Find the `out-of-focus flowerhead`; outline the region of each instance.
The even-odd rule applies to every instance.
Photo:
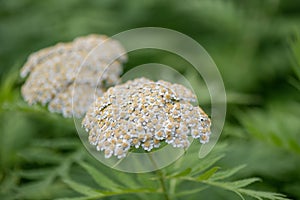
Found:
[[[21,91],[24,98],[30,105],[40,103],[43,105],[48,105],[48,109],[52,112],[62,113],[64,117],[71,117],[74,113],[74,116],[79,117],[83,116],[94,99],[89,94],[95,94],[101,96],[106,90],[108,86],[114,85],[118,82],[120,74],[122,73],[122,64],[127,58],[124,50],[120,43],[103,35],[97,35],[93,34],[88,36],[80,37],[69,43],[59,43],[54,46],[43,49],[30,55],[27,61],[21,70],[21,77],[28,77]],[[76,84],[76,93],[73,98],[72,94],[75,82]],[[100,80],[98,75],[102,75]],[[72,99],[74,107],[72,108]],[[110,65],[107,69],[108,63]]]
[[[113,155],[119,158],[125,157],[130,148],[142,148],[147,151],[151,151],[153,148],[157,148],[163,143],[171,144],[173,147],[186,148],[189,146],[188,136],[199,139],[201,143],[207,143],[209,139],[211,122],[209,118],[201,108],[197,106],[193,106],[190,102],[195,102],[196,98],[190,90],[179,84],[174,84],[164,81],[159,81],[155,82],[145,78],[139,78],[110,88],[92,104],[82,122],[83,126],[89,134],[89,142],[96,147],[98,151],[104,151],[106,159]]]

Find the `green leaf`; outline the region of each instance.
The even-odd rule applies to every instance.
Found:
[[[17,173],[20,176],[27,179],[36,180],[46,177],[46,176],[50,174],[48,173],[54,172],[52,171],[56,169],[54,168],[41,168],[41,169],[25,170],[23,170]]]
[[[293,86],[300,91],[300,81],[295,78],[292,77],[288,79],[288,82]]]
[[[56,164],[62,162],[64,159],[65,158],[61,155],[57,153],[52,150],[44,148],[28,148],[30,149],[26,149],[18,154],[21,156],[29,162],[45,163],[50,164]]]
[[[104,195],[103,194],[99,192],[94,189],[87,186],[73,181],[68,179],[64,179],[63,182],[65,183],[71,188],[77,192],[84,195],[92,197],[90,196],[96,196],[96,195],[100,197]]]
[[[50,194],[52,194],[55,192],[59,194],[62,190],[66,188],[64,185],[65,184],[53,183],[49,182],[49,180],[45,179],[46,180],[36,181],[24,184],[20,187],[18,187],[15,193],[15,194],[16,199],[48,199],[50,198]]]
[[[142,177],[143,182],[137,180],[135,174],[131,174],[124,172],[116,172],[115,176],[116,178],[116,182],[117,180],[119,184],[120,182],[120,186],[118,187],[123,187],[127,188],[129,184],[131,187],[132,188],[140,188],[144,186],[147,179],[148,180],[150,178],[149,174],[139,174],[139,177]]]
[[[261,179],[255,178],[248,178],[250,179],[245,179],[233,182],[218,182],[207,180],[202,181],[202,182],[210,185],[219,187],[224,189],[233,191],[234,192],[238,192],[238,189],[249,185],[260,180]],[[195,179],[194,179],[194,181],[199,181]]]
[[[205,159],[200,161],[201,163],[201,165],[195,169],[193,169],[191,174],[193,175],[197,175],[196,174],[201,172],[204,171],[212,166],[218,161],[224,157],[224,154],[220,155],[216,157],[209,159]]]
[[[285,195],[271,192],[258,191],[254,190],[244,189],[239,189],[239,192],[246,195],[253,197],[259,200],[265,199],[276,200],[288,200]]]
[[[288,147],[295,152],[299,153],[300,155],[300,144],[296,141],[294,140],[296,139],[291,138],[289,139],[288,140]]]
[[[106,197],[114,196],[128,194],[136,195],[148,193],[152,194],[157,193],[158,193],[157,191],[148,189],[123,189],[125,190],[121,190],[114,192],[106,191],[101,193],[99,192],[96,194],[92,194],[88,196],[84,197],[65,198],[59,198],[59,200],[64,200],[68,199],[73,200],[97,200],[101,198]],[[75,183],[76,190],[73,185],[71,188],[78,192],[77,190],[81,190],[81,187],[85,187],[83,189],[84,191],[86,186],[80,184],[79,188],[77,185],[79,183]],[[90,192],[87,193],[90,194]],[[81,193],[83,194],[82,191]],[[73,182],[72,184],[74,184]],[[89,187],[88,189],[90,189]]]
[[[176,192],[175,196],[178,197],[190,195],[196,193],[198,193],[208,188],[208,186],[199,186],[195,189],[191,189],[184,191],[180,192]]]
[[[6,75],[5,79],[1,80],[0,83],[0,92],[1,90],[0,97],[0,111],[2,110],[4,102],[5,103],[14,100],[15,96],[16,98],[16,93],[14,89],[14,87],[18,78],[18,75],[17,66],[13,66],[10,70]]]
[[[58,198],[55,200],[90,200],[95,198],[92,197],[75,197],[71,198],[72,197],[68,198]]]
[[[214,167],[209,170],[205,172],[196,178],[196,180],[200,181],[204,180],[208,180],[211,176],[215,174],[219,168],[220,167]]]
[[[227,178],[230,177],[235,174],[246,166],[247,165],[242,165],[238,166],[234,168],[228,170],[220,171],[212,175],[214,176],[210,177],[210,179],[215,181],[218,180],[222,180]]]
[[[7,177],[3,178],[1,175],[0,190],[0,198],[2,194],[14,193],[14,189],[15,189],[18,182],[18,175],[17,177],[16,173],[11,173],[7,174]],[[5,199],[4,197],[3,199]]]
[[[39,139],[35,140],[34,145],[34,146],[41,147],[56,149],[73,149],[79,145],[78,140],[74,138],[56,138],[52,139],[46,138],[48,139]]]
[[[289,199],[284,197],[286,196],[281,194],[276,193],[253,190],[247,189],[242,188],[251,184],[260,180],[261,179],[255,178],[248,178],[250,179],[237,180],[239,181],[231,182],[216,182],[208,180],[202,182],[204,183],[231,191],[237,194],[240,198],[244,200],[244,199],[243,195],[247,195],[255,198],[259,200],[267,199],[274,200],[287,200]]]
[[[238,181],[230,182],[226,183],[228,184],[228,186],[235,188],[241,188],[249,185],[253,183],[262,180],[258,178],[247,178],[249,179],[238,180]]]
[[[84,162],[79,162],[79,165],[83,167],[90,175],[99,186],[106,189],[113,191],[118,191],[120,187],[121,186],[116,183],[110,178],[106,175],[102,173],[98,170],[92,166]]]
[[[96,200],[102,197],[100,196],[88,196],[86,197],[71,197],[67,198],[69,197],[63,198],[58,198],[55,200]]]
[[[294,36],[296,36],[295,40],[290,42],[291,46],[294,56],[296,63],[297,64],[292,65],[296,74],[297,75],[299,80],[300,80],[300,34],[298,33]]]
[[[176,178],[184,176],[186,176],[191,173],[192,169],[190,168],[186,168],[186,169],[178,173],[175,173],[167,176],[166,178]]]

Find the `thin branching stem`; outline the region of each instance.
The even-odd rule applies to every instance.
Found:
[[[167,189],[165,176],[162,170],[159,169],[158,168],[157,164],[156,163],[151,154],[148,154],[151,161],[155,168],[156,168],[159,170],[156,170],[156,174],[158,175],[160,184],[164,195],[165,200],[171,200],[170,196],[169,195],[168,189]]]

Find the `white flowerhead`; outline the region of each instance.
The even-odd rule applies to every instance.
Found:
[[[190,103],[196,101],[196,98],[190,90],[179,84],[174,84],[164,81],[159,81],[155,82],[145,78],[139,78],[110,88],[92,104],[82,122],[83,126],[89,134],[89,142],[96,147],[97,151],[104,151],[105,157],[108,158],[114,155],[119,158],[125,157],[130,148],[141,148],[146,151],[150,151],[154,148],[158,148],[161,144],[166,143],[179,148],[187,148],[189,144],[188,136],[199,139],[201,143],[207,143],[209,139],[211,122],[209,118],[199,106],[194,106]]]
[[[40,103],[43,105],[48,105],[48,109],[52,112],[62,113],[64,117],[70,117],[74,114],[75,117],[82,117],[94,99],[89,96],[84,94],[92,93],[101,96],[106,90],[108,86],[114,85],[118,82],[120,74],[122,73],[122,63],[126,61],[127,57],[123,48],[118,42],[103,35],[91,35],[80,37],[69,43],[59,43],[54,46],[43,49],[30,55],[27,61],[21,70],[21,77],[28,77],[21,91],[24,98],[30,105]],[[76,96],[72,99],[72,94],[74,83],[76,82]],[[99,79],[99,74],[102,74],[100,81]],[[111,65],[106,69],[109,63]],[[72,110],[72,101],[74,106]]]

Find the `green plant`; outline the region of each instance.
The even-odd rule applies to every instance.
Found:
[[[12,0],[0,2],[0,176],[0,199],[56,199],[60,198],[93,199],[89,195],[98,195],[105,199],[156,199],[164,197],[163,184],[170,198],[179,199],[240,199],[234,192],[240,192],[248,200],[247,194],[274,199],[286,198],[274,193],[283,193],[292,199],[300,199],[299,160],[299,72],[300,54],[299,33],[289,40],[292,51],[288,51],[287,41],[299,28],[299,1],[292,0],[244,1],[229,0],[177,1],[147,1],[139,2],[135,0],[121,1],[114,0],[94,1],[57,1]],[[198,159],[197,146],[193,146],[181,159],[159,172],[143,174],[128,174],[111,169],[97,162],[86,152],[78,138],[72,121],[50,113],[44,108],[39,106],[29,107],[20,97],[19,93],[22,82],[18,77],[20,67],[30,53],[61,41],[68,41],[78,36],[93,33],[112,35],[121,31],[140,26],[154,26],[170,28],[187,34],[203,45],[215,61],[222,74],[226,87],[229,105],[225,128],[219,143],[211,154],[203,159]],[[125,72],[140,64],[154,62],[166,64],[173,67],[185,75],[192,85],[205,85],[185,61],[165,52],[145,51],[129,53],[131,58],[125,68]],[[205,110],[209,110],[209,94],[201,87],[197,93]],[[232,184],[250,183],[257,180],[250,186],[238,188]],[[263,181],[253,178],[244,180],[243,177],[260,177]],[[276,192],[272,193],[257,192],[256,190]],[[291,54],[294,70],[291,69]],[[240,167],[244,162],[248,167]],[[226,157],[221,158],[226,150]]]

